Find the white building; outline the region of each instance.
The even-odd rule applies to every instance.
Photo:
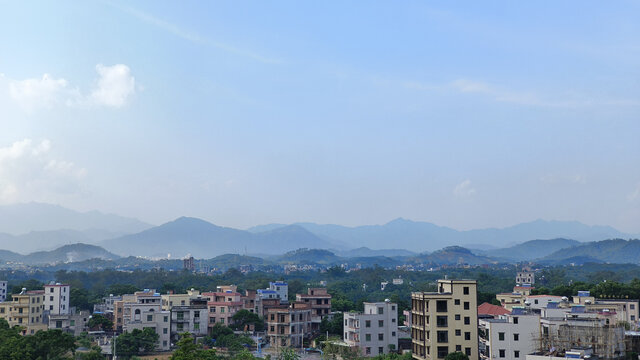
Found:
[[[143,330],[146,328],[152,328],[159,337],[156,346],[156,350],[161,351],[168,351],[171,345],[170,338],[170,319],[171,313],[168,311],[162,311],[159,304],[126,304],[125,310],[128,307],[132,313],[131,319],[124,324],[123,330],[129,332],[133,331],[134,329]]]
[[[45,305],[44,310],[48,312],[51,315],[66,315],[70,314],[69,302],[70,298],[70,286],[65,284],[56,283],[54,284],[44,285],[45,294],[44,305]]]
[[[2,302],[6,301],[7,291],[7,281],[0,281],[0,302]]]
[[[208,332],[209,314],[206,299],[192,299],[189,306],[173,306],[170,311],[171,317],[171,337],[176,343],[181,333],[188,332],[192,334],[196,339],[203,336],[206,336]]]
[[[559,303],[564,300],[561,296],[545,295],[530,295],[525,297],[525,306],[526,306],[532,309],[540,310],[546,308],[548,303],[554,302]]]
[[[536,351],[540,334],[540,316],[531,312],[526,312],[522,309],[514,308],[511,315],[502,315],[497,319],[479,319],[479,332],[481,356],[482,359],[504,359],[513,360],[524,359],[526,355]]]
[[[384,302],[374,303],[364,303],[364,313],[358,313],[352,312],[344,314],[344,340],[349,346],[360,348],[362,356],[375,356],[384,354],[388,354],[390,349],[397,349],[398,341],[397,304],[389,302],[388,300]]]
[[[279,298],[282,303],[288,303],[288,284],[285,282],[270,282],[269,286],[269,290],[275,291],[277,293]]]
[[[531,286],[535,284],[535,273],[534,273],[530,271],[521,271],[517,273],[516,278],[516,284],[519,285],[531,285]]]

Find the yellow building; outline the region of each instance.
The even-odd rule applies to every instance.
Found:
[[[161,295],[162,301],[162,311],[170,311],[173,306],[187,306],[190,304],[190,300],[196,298],[201,295],[199,290],[191,289],[185,294],[167,294]]]
[[[411,330],[413,358],[420,360],[444,359],[448,353],[461,352],[468,354],[470,360],[479,360],[478,345],[478,324],[476,295],[477,291],[477,282],[473,280],[437,280],[437,292],[412,292],[412,314]]]
[[[0,303],[0,317],[5,319],[11,326],[19,326],[23,327],[22,334],[33,334],[40,330],[47,330],[47,325],[43,323],[44,299],[44,290],[32,291],[27,291],[23,290],[20,294],[13,295],[11,301]]]

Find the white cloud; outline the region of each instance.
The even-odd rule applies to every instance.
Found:
[[[105,66],[98,63],[96,69],[100,77],[97,83],[97,88],[93,90],[90,96],[93,101],[97,104],[115,107],[120,107],[124,105],[129,97],[135,93],[135,79],[132,75],[128,66],[121,64],[110,66]]]
[[[467,198],[472,196],[476,194],[476,189],[472,187],[472,186],[471,180],[467,179],[455,186],[453,193],[456,197],[463,198]]]
[[[105,66],[98,63],[96,70],[99,76],[94,89],[87,95],[83,95],[78,88],[70,86],[68,81],[63,78],[56,78],[46,73],[40,78],[33,78],[22,80],[8,80],[10,98],[27,111],[31,112],[40,109],[50,109],[57,106],[62,106],[84,108],[100,106],[119,108],[126,104],[127,100],[135,93],[135,79],[131,74],[129,67],[123,64],[118,64],[111,66]]]
[[[0,203],[22,202],[29,201],[45,201],[52,202],[57,200],[61,196],[67,196],[78,192],[82,181],[87,175],[86,169],[79,167],[70,161],[57,159],[51,151],[52,147],[50,141],[46,139],[35,143],[30,139],[25,139],[4,147],[0,147]]]

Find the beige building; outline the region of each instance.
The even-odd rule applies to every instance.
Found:
[[[4,318],[11,326],[19,326],[23,327],[22,334],[33,334],[40,330],[47,330],[47,325],[43,322],[44,302],[44,290],[28,291],[24,288],[21,293],[12,296],[12,301],[4,302],[0,303],[0,317]]]
[[[275,348],[286,347],[294,347],[299,348],[303,347],[304,338],[311,336],[311,309],[310,304],[299,302],[292,302],[288,305],[282,305],[276,308],[268,308],[265,318],[267,329],[267,335],[271,346]]]
[[[190,300],[196,298],[200,295],[200,291],[194,289],[190,289],[186,294],[176,294],[170,293],[161,295],[162,301],[162,311],[170,311],[173,306],[189,306]]]
[[[331,300],[332,296],[328,293],[326,288],[309,288],[306,294],[296,294],[296,301],[310,304],[311,308],[312,327],[312,331],[319,331],[319,327],[323,317],[328,316],[331,311]]]
[[[470,360],[479,360],[477,302],[476,298],[477,290],[477,282],[473,280],[445,280],[437,281],[437,292],[416,292],[412,293],[411,333],[412,341],[413,359],[423,360],[443,359],[448,353],[461,352],[468,354]]]
[[[203,293],[203,298],[207,300],[207,305],[209,308],[209,327],[213,327],[217,322],[227,326],[233,323],[233,319],[232,318],[235,313],[243,308],[244,302],[240,293],[233,291],[229,288],[224,292],[211,292]]]

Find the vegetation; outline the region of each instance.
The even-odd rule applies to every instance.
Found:
[[[245,309],[243,309],[236,312],[232,317],[234,323],[231,327],[236,330],[247,330],[253,327],[255,331],[260,331],[264,330],[264,320],[257,314],[249,311]]]
[[[445,360],[469,360],[469,356],[464,353],[460,352],[454,352],[446,355]]]
[[[159,336],[152,328],[146,328],[143,330],[135,329],[130,332],[126,332],[118,336],[116,340],[115,349],[117,356],[124,359],[129,359],[134,356],[141,355],[151,352],[155,349]]]
[[[52,359],[73,359],[76,347],[75,340],[73,336],[58,330],[38,331],[35,335],[24,336],[20,335],[21,327],[10,327],[6,320],[0,318],[0,359],[14,360],[33,359],[37,360]]]
[[[93,314],[90,319],[88,323],[88,325],[89,329],[96,330],[111,331],[113,328],[113,323],[111,320],[104,316],[100,314]]]

